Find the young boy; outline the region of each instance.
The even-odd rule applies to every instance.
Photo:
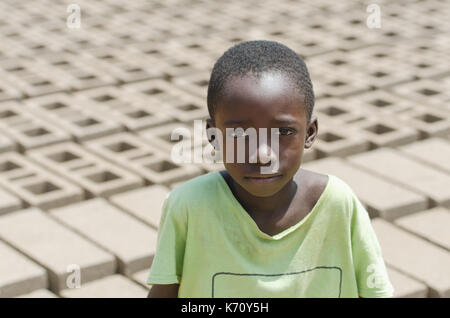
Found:
[[[393,289],[387,275],[380,248],[367,212],[348,185],[335,176],[320,174],[300,168],[304,148],[310,148],[318,132],[317,118],[313,115],[314,95],[308,71],[301,57],[284,45],[270,41],[248,41],[236,45],[225,52],[215,64],[210,78],[207,101],[210,117],[206,127],[222,131],[223,141],[216,138],[210,142],[223,154],[227,153],[226,138],[245,139],[247,135],[238,133],[228,134],[226,128],[249,128],[273,130],[278,134],[278,150],[271,146],[271,138],[266,138],[267,142],[259,142],[255,153],[246,148],[245,163],[223,159],[226,170],[212,172],[192,179],[173,189],[164,202],[158,237],[157,249],[147,283],[153,285],[148,297],[391,297]],[[277,167],[272,173],[262,173],[262,168],[275,163]]]

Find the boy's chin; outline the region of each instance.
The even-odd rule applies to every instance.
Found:
[[[240,182],[240,186],[244,188],[247,192],[256,197],[268,197],[272,196],[276,194],[283,189],[284,185],[283,180],[278,180],[271,183],[261,184],[256,183],[244,179],[244,180]]]

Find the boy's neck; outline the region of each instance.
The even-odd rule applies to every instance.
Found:
[[[287,210],[297,191],[298,184],[292,179],[278,192],[272,196],[264,197],[258,197],[254,196],[248,192],[237,183],[233,179],[227,172],[227,182],[233,194],[247,212],[251,215],[255,215],[255,214],[267,216],[285,212]]]

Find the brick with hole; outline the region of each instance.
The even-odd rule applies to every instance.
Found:
[[[0,154],[0,185],[16,196],[27,204],[45,209],[56,207],[82,200],[85,197],[84,192],[81,188],[52,172],[47,170],[24,155],[14,152]],[[9,198],[10,202],[14,202],[14,199]],[[14,208],[14,203],[13,206],[6,209],[7,210]]]
[[[356,98],[347,97],[349,98],[326,98],[318,99],[315,103],[314,112],[318,119],[320,130],[321,132],[322,128],[331,125],[341,127],[345,125],[365,120],[368,115],[357,103]]]
[[[369,142],[360,136],[359,132],[351,127],[344,130],[337,125],[328,125],[320,129],[317,137],[314,143],[313,147],[317,153],[318,158],[333,156],[337,156],[342,157],[366,151],[369,149]]]
[[[386,114],[392,116],[396,116],[399,114],[407,113],[416,107],[418,105],[411,101],[384,90],[376,90],[365,93],[349,97],[342,103],[349,105],[351,105],[353,109],[357,109],[362,113],[366,115],[381,114]]]
[[[391,91],[400,96],[419,102],[424,106],[428,108],[431,106],[438,108],[444,109],[445,102],[450,99],[450,94],[446,86],[442,83],[436,80],[426,79],[421,80],[398,85],[392,86]]]
[[[383,114],[377,115],[367,116],[365,120],[358,121],[350,124],[353,129],[357,129],[361,137],[368,141],[371,149],[382,147],[395,147],[413,142],[419,139],[419,134],[416,130],[405,125],[398,125],[398,122],[393,121],[391,115]]]
[[[73,136],[79,142],[107,135],[125,130],[122,126],[109,117],[102,114],[100,109],[96,112],[95,110],[96,104],[88,102],[84,99],[71,95],[61,93],[59,94],[54,94],[28,99],[25,104],[34,115],[44,119],[62,128]]]
[[[190,178],[202,174],[201,163],[194,162],[194,155],[190,149],[179,148],[180,152],[176,152],[177,158],[183,158],[186,149],[188,155],[191,155],[191,162],[177,162],[174,158],[169,150],[158,149],[157,144],[169,148],[169,143],[162,138],[170,138],[171,125],[162,127],[161,139],[152,143],[146,141],[150,139],[140,137],[129,133],[124,133],[107,137],[96,139],[86,143],[86,147],[106,160],[111,161],[123,167],[144,178],[148,184],[154,184],[167,185],[171,183]],[[149,138],[154,134],[148,134]],[[181,127],[177,125],[174,127]]]
[[[11,151],[17,151],[18,146],[17,145],[10,137],[6,136],[6,134],[0,134],[0,153]],[[4,116],[6,114],[0,112],[0,117]]]
[[[33,113],[28,111],[20,102],[8,102],[0,104],[0,128],[5,137],[8,136],[16,143],[20,151],[36,148],[56,143],[71,140],[71,135],[58,126],[44,120]]]
[[[406,125],[410,126],[414,128],[420,132],[422,138],[439,137],[446,136],[450,131],[450,110],[438,109],[432,109],[434,108],[418,105],[416,105],[412,110],[407,112],[403,112],[399,117],[399,122],[406,126]]]
[[[133,131],[139,130],[168,123],[172,120],[169,115],[148,107],[148,100],[138,98],[129,91],[122,89],[119,90],[114,87],[102,87],[79,92],[75,95],[81,99],[87,100],[91,104],[95,104],[94,110],[103,116],[107,116],[116,122],[127,128],[128,130]]]
[[[68,179],[87,190],[89,197],[94,196],[100,196],[107,197],[113,194],[137,188],[144,184],[144,180],[137,175],[121,167],[107,161],[84,149],[81,145],[71,142],[70,142],[40,148],[27,152],[28,156],[43,166]]]

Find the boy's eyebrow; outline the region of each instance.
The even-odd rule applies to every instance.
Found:
[[[293,124],[298,123],[298,120],[290,116],[284,116],[280,117],[276,117],[272,119],[272,122],[278,123],[289,124]],[[242,120],[230,119],[223,124],[227,125],[240,124],[246,123],[250,120],[244,119]]]
[[[226,125],[240,124],[248,122],[248,120],[236,120],[233,119],[229,120],[223,123]]]
[[[298,120],[291,116],[279,116],[281,117],[276,117],[271,121],[278,123],[282,123],[293,124],[298,123]]]

